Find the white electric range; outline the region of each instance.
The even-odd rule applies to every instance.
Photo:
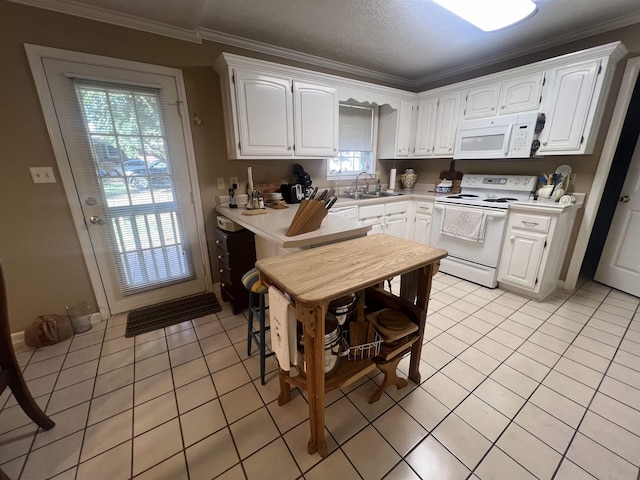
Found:
[[[430,244],[449,251],[449,256],[441,261],[440,271],[492,288],[497,287],[497,272],[503,241],[509,204],[516,201],[528,201],[537,184],[537,176],[511,175],[467,174],[462,177],[460,193],[437,196],[435,203]]]

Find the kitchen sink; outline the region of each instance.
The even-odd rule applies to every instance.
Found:
[[[398,196],[402,194],[398,192],[354,192],[350,193],[343,193],[337,196],[340,198],[345,198],[357,200],[364,199]]]

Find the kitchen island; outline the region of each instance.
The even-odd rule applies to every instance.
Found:
[[[216,208],[217,212],[252,232],[261,240],[280,249],[285,249],[284,254],[300,249],[309,248],[364,236],[371,229],[371,225],[362,225],[357,220],[349,219],[338,216],[327,215],[323,220],[320,228],[314,231],[294,236],[287,237],[286,233],[298,209],[300,204],[289,204],[288,208],[282,209],[265,208],[265,214],[253,215],[243,215],[244,206],[233,209],[226,205],[221,205]],[[274,255],[261,255],[258,250],[258,259]],[[259,249],[258,241],[255,249]]]
[[[272,286],[289,296],[298,321],[302,323],[306,369],[306,378],[301,376],[290,377],[288,371],[280,370],[280,390],[279,405],[289,402],[291,385],[307,389],[309,398],[310,438],[307,449],[310,454],[317,452],[324,457],[328,454],[324,434],[324,401],[325,391],[346,386],[375,369],[374,359],[346,362],[326,382],[323,367],[325,331],[324,321],[330,301],[356,291],[363,304],[367,304],[370,296],[378,296],[386,306],[396,309],[406,308],[418,310],[414,321],[418,325],[417,335],[405,349],[399,348],[394,358],[386,358],[395,373],[396,360],[409,350],[411,355],[409,377],[419,385],[420,379],[419,368],[424,329],[433,274],[437,271],[438,262],[448,254],[444,250],[387,235],[372,235],[327,246],[315,248],[283,256],[260,260],[256,264],[262,281],[268,286]],[[385,280],[399,275],[402,284],[415,283],[415,289],[407,289],[401,285],[401,292],[411,292],[400,298],[384,292],[379,287]]]

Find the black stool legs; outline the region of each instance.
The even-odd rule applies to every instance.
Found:
[[[265,386],[265,364],[266,358],[274,355],[274,352],[266,353],[266,331],[270,330],[270,326],[265,326],[266,313],[265,298],[266,293],[255,293],[250,289],[249,294],[248,334],[247,335],[247,355],[251,356],[252,342],[258,347],[260,356],[260,368],[261,384]],[[258,318],[258,329],[254,331],[254,316]],[[258,295],[258,307],[255,306],[255,302],[254,295]]]

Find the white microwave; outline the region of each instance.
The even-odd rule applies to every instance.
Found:
[[[530,112],[521,114],[462,121],[457,128],[453,159],[489,159],[512,158],[529,158],[534,154],[539,145],[537,136],[544,126],[544,115],[537,112]]]

